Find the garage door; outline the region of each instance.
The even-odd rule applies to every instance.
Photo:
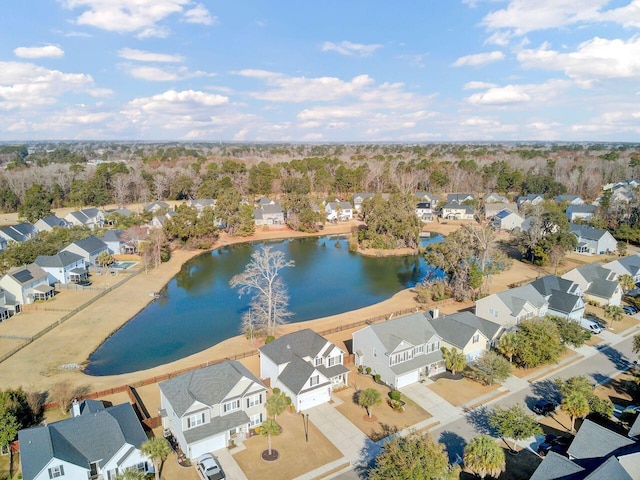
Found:
[[[226,446],[226,438],[224,433],[215,437],[196,443],[190,445],[190,458],[194,459],[205,453],[208,453],[225,448]]]
[[[414,371],[401,376],[397,377],[396,386],[398,389],[410,384],[415,383],[419,381],[419,371]]]
[[[473,362],[474,361],[481,356],[484,351],[485,350],[478,350],[467,353],[466,358],[467,363]]]
[[[307,395],[298,397],[298,410],[305,410],[330,401],[330,395],[328,389],[321,389],[323,390]]]

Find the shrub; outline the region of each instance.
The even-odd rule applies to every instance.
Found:
[[[366,367],[365,371],[367,375],[371,374],[371,369],[372,371],[371,367]]]
[[[361,374],[364,372],[364,367],[361,365],[359,365],[358,368],[358,373]]]
[[[380,374],[375,374],[374,376],[374,380],[376,383],[380,382]]]
[[[275,339],[276,338],[272,335],[270,335],[265,338],[265,344],[267,344],[273,342]]]
[[[511,365],[507,359],[493,351],[486,351],[471,367],[471,371],[470,376],[475,380],[486,385],[492,385],[496,382],[502,381],[509,377],[511,373]]]
[[[401,393],[397,390],[392,390],[389,394],[390,398],[397,401],[401,400]]]
[[[273,395],[280,395],[281,391],[278,387],[274,387],[272,390]]]

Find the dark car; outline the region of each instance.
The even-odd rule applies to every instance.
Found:
[[[544,400],[540,400],[531,408],[536,414],[543,415],[547,416],[555,411],[557,407],[557,403]]]
[[[571,442],[571,438],[566,437],[562,436],[551,435],[547,435],[544,442],[539,445],[537,451],[539,455],[544,457],[548,452],[552,451],[561,455],[565,455],[569,447]]]

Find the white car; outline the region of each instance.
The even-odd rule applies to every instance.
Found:
[[[225,477],[220,466],[215,458],[210,454],[204,454],[197,458],[196,468],[202,480],[225,480]]]

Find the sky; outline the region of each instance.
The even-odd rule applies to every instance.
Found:
[[[602,141],[640,142],[640,0],[180,0],[11,0],[0,5],[0,141],[53,140],[94,140],[284,142]]]

